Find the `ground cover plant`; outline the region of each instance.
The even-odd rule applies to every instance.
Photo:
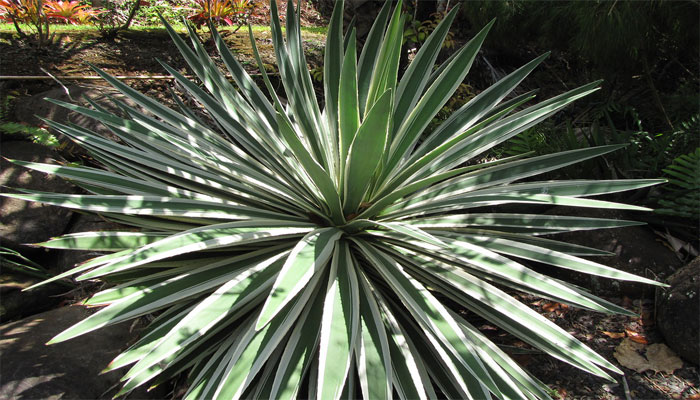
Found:
[[[255,2],[247,0],[195,0],[196,7],[188,18],[198,28],[208,23],[213,23],[217,25],[225,24],[231,26],[236,24],[236,31],[241,27],[247,23],[248,18],[255,9]]]
[[[597,89],[598,81],[527,107],[533,92],[506,98],[547,55],[540,56],[479,94],[431,131],[426,129],[465,78],[492,24],[487,26],[443,64],[434,69],[435,60],[458,10],[452,10],[434,30],[401,78],[397,80],[404,21],[400,2],[393,11],[387,1],[358,56],[355,31],[343,32],[343,3],[338,1],[329,26],[324,63],[324,109],[316,98],[302,46],[298,16],[289,2],[285,38],[274,0],[271,4],[271,30],[285,99],[279,96],[260,65],[268,93],[262,93],[213,29],[214,42],[235,85],[228,81],[190,29],[191,47],[167,24],[173,40],[207,91],[164,63],[164,67],[206,109],[208,120],[181,104],[178,111],[164,106],[97,69],[101,76],[142,108],[119,103],[125,115],[111,114],[95,103],[92,109],[56,102],[105,123],[123,142],[115,143],[77,126],[47,121],[48,125],[85,147],[104,168],[51,165],[14,160],[15,164],[69,178],[89,194],[70,195],[24,191],[6,196],[94,212],[139,230],[69,234],[41,244],[50,248],[103,250],[107,253],[48,281],[78,274],[77,280],[101,279],[115,285],[91,297],[86,304],[106,307],[52,339],[54,343],[147,314],[156,315],[141,338],[108,366],[107,371],[130,366],[121,395],[147,383],[156,384],[186,372],[190,381],[185,398],[366,398],[467,398],[550,398],[549,390],[466,320],[461,310],[481,316],[539,350],[586,371],[608,379],[620,370],[563,330],[512,297],[509,292],[522,291],[576,307],[607,313],[631,313],[580,288],[528,269],[520,260],[529,260],[603,277],[656,284],[651,281],[580,258],[605,252],[541,237],[558,232],[622,227],[637,224],[630,221],[497,212],[501,204],[532,204],[641,210],[637,207],[588,197],[656,185],[660,180],[535,181],[540,174],[620,149],[616,144],[530,157],[523,155],[472,165],[468,162]]]

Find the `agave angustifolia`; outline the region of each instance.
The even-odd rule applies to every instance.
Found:
[[[654,185],[656,180],[570,181],[518,181],[619,149],[618,145],[589,148],[530,158],[512,158],[467,166],[467,161],[537,123],[573,101],[596,90],[596,82],[525,108],[531,92],[503,100],[546,56],[538,57],[475,97],[432,132],[425,128],[465,77],[491,25],[486,27],[442,65],[434,69],[437,54],[457,11],[448,12],[397,83],[403,19],[398,5],[393,12],[386,1],[358,57],[354,30],[342,35],[343,2],[338,2],[328,29],[324,66],[325,108],[319,106],[304,57],[298,15],[289,2],[285,41],[275,5],[271,1],[271,32],[286,102],[276,94],[251,39],[270,98],[255,85],[215,31],[213,37],[223,61],[236,83],[229,83],[191,31],[192,49],[166,24],[175,43],[208,92],[167,65],[163,65],[205,109],[211,122],[204,121],[181,103],[179,112],[161,105],[97,69],[103,78],[142,107],[138,109],[121,104],[127,117],[111,114],[95,103],[93,109],[62,103],[66,107],[101,121],[123,140],[120,145],[76,126],[48,123],[89,150],[105,169],[60,166],[14,161],[21,165],[72,179],[91,194],[75,195],[28,192],[10,196],[98,213],[142,231],[74,233],[44,242],[44,247],[101,250],[109,252],[53,279],[80,273],[77,280],[100,279],[117,284],[86,301],[89,305],[106,307],[52,339],[53,343],[146,314],[156,315],[141,339],[111,362],[109,371],[133,364],[124,377],[123,394],[149,381],[157,383],[189,370],[189,398],[290,398],[298,395],[319,398],[432,398],[441,393],[450,398],[549,398],[546,387],[526,372],[445,302],[480,316],[548,354],[598,376],[610,378],[605,370],[621,373],[616,367],[504,291],[514,289],[582,308],[609,313],[630,313],[577,287],[532,271],[517,260],[530,260],[609,278],[655,283],[581,258],[604,252],[541,237],[558,232],[621,227],[636,223],[627,221],[492,212],[479,207],[518,203],[626,209],[635,207],[585,197]]]

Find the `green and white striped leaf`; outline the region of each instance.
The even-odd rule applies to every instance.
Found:
[[[55,249],[87,250],[96,251],[116,251],[130,249],[146,245],[162,239],[169,235],[161,233],[154,233],[123,231],[100,231],[98,232],[85,232],[65,235],[35,244],[38,246]]]
[[[2,193],[2,196],[44,203],[74,209],[96,212],[120,213],[134,215],[174,216],[181,217],[238,220],[259,218],[268,219],[287,219],[285,215],[260,209],[243,206],[233,203],[185,199],[170,197],[133,195],[125,196],[77,195],[48,193],[26,194],[16,194]]]
[[[349,245],[346,241],[339,241],[335,248],[331,263],[328,286],[326,290],[320,334],[318,386],[318,399],[340,399],[350,367],[358,329],[359,319],[359,290],[355,263],[351,257]]]
[[[389,152],[389,159],[385,171],[390,172],[398,168],[401,162],[407,158],[418,140],[421,132],[425,129],[432,119],[452,95],[467,74],[487,34],[494,22],[493,21],[485,27],[460,50],[457,55],[428,89],[421,99],[401,125],[396,127],[397,130],[393,137]]]
[[[364,274],[360,272],[359,276],[360,302],[360,329],[357,339],[355,353],[357,357],[358,375],[363,398],[390,398],[393,388],[392,380],[393,374],[388,335],[382,320],[382,315],[372,288]]]
[[[166,238],[142,247],[123,258],[113,261],[79,277],[79,280],[89,279],[130,269],[151,262],[207,249],[213,249],[269,240],[274,240],[292,238],[309,232],[311,228],[302,227],[290,228],[274,227],[287,224],[261,220],[254,223],[244,223],[236,222],[219,224],[192,229]]]
[[[358,61],[358,98],[360,109],[360,115],[364,117],[367,107],[367,99],[373,72],[375,68],[383,39],[385,34],[385,30],[390,14],[392,4],[389,2],[385,2],[375,20],[368,34]]]
[[[343,192],[345,196],[343,204],[343,213],[348,215],[356,211],[363,199],[371,183],[371,179],[379,165],[387,144],[392,91],[389,90],[382,95],[371,109],[358,129],[349,149],[347,157]]]
[[[514,228],[520,232],[524,232],[536,235],[541,234],[575,231],[614,228],[641,225],[641,222],[595,218],[561,216],[530,214],[494,213],[474,213],[462,215],[453,215],[436,218],[415,218],[405,223],[425,229],[477,228],[495,230]]]
[[[185,273],[181,275],[162,280],[148,287],[139,288],[103,309],[64,331],[52,339],[50,343],[61,342],[96,329],[159,310],[169,305],[214,289],[225,284],[242,273],[244,269],[264,261],[269,255],[252,253],[215,263],[207,267]],[[273,261],[283,256],[277,255],[273,257]]]
[[[238,348],[225,368],[223,375],[212,398],[217,399],[237,399],[241,397],[246,386],[250,384],[256,374],[262,367],[274,349],[278,346],[300,314],[309,299],[318,294],[319,282],[323,274],[319,274],[314,277],[298,296],[283,306],[282,310],[274,315],[266,325],[259,329],[252,325],[246,332],[242,342],[247,344]]]
[[[279,360],[278,372],[275,376],[270,392],[269,398],[278,399],[296,399],[302,383],[302,379],[309,370],[313,360],[319,361],[313,357],[316,353],[320,331],[324,296],[316,296],[313,302],[309,302],[290,335],[284,350]]]
[[[457,246],[461,246],[465,243],[471,243],[498,253],[535,261],[593,275],[616,279],[655,285],[661,285],[661,283],[600,264],[574,256],[529,244],[521,243],[506,239],[481,236],[446,233],[443,237],[448,236],[455,239],[452,243]],[[459,250],[455,252],[459,255]]]
[[[475,354],[472,346],[460,332],[457,324],[448,314],[444,306],[428,292],[426,288],[405,273],[402,266],[395,260],[369,246],[356,242],[365,255],[370,259],[382,276],[398,295],[400,299],[423,329],[435,335],[443,346],[458,359],[461,364],[465,368],[493,393],[498,397],[501,393],[496,387],[479,359]]]
[[[257,322],[256,329],[260,330],[288,303],[302,290],[313,277],[318,275],[319,271],[323,268],[332,256],[336,243],[343,232],[335,228],[321,228],[308,233],[292,250],[280,272],[275,282],[270,295],[264,305]]]
[[[222,322],[227,317],[237,311],[244,305],[250,302],[269,289],[272,285],[276,274],[282,266],[279,255],[247,269],[227,282],[200,303],[174,326],[167,334],[163,336],[150,352],[146,355],[125,375],[124,380],[145,372],[154,376],[158,373],[155,365],[167,365],[182,348],[199,339]],[[142,380],[148,380],[148,376]]]
[[[429,276],[422,272],[422,277],[430,280],[431,286],[440,288],[445,295],[464,306],[532,345],[545,351],[551,355],[595,375],[611,380],[610,376],[597,366],[599,365],[620,374],[620,370],[548,320],[495,287],[466,273],[458,268],[450,268],[433,260],[432,265],[421,261],[421,268],[411,268],[412,273],[420,273],[425,267],[430,267]]]
[[[354,140],[360,125],[360,113],[358,95],[357,68],[356,41],[355,29],[350,34],[350,41],[345,54],[339,83],[338,106],[339,144],[339,177],[344,179],[345,175],[345,167],[346,161],[350,147]],[[338,187],[343,188],[344,184],[342,179]]]

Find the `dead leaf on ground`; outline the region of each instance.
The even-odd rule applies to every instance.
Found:
[[[657,372],[661,371],[671,375],[676,369],[681,368],[683,364],[682,360],[669,348],[663,343],[649,345],[646,352],[646,357],[652,366],[651,368]]]
[[[644,344],[644,345],[648,344],[648,341],[646,337],[643,333],[638,332],[628,329],[625,330],[625,331],[630,340],[631,340],[637,343]]]
[[[625,332],[614,332],[602,331],[603,334],[613,339],[618,339],[623,338],[626,336]]]
[[[632,338],[625,338],[615,350],[614,356],[621,365],[627,368],[632,369],[640,373],[649,370],[671,374],[677,369],[681,368],[683,363],[673,351],[664,344],[654,344],[647,346],[644,344],[633,341]],[[641,355],[645,352],[646,356]]]
[[[645,345],[631,341],[629,338],[625,338],[615,350],[614,356],[621,365],[627,368],[632,369],[640,373],[649,369],[648,360],[641,355],[640,351],[644,349]]]
[[[563,317],[564,315],[568,310],[569,306],[565,304],[554,302],[550,302],[542,306],[543,310],[549,313],[553,313],[558,317]]]

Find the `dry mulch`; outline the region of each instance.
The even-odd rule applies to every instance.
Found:
[[[561,399],[586,400],[657,400],[672,399],[695,400],[700,399],[700,377],[698,367],[686,361],[672,374],[661,372],[647,371],[640,373],[620,365],[613,353],[625,338],[646,345],[665,342],[654,324],[654,305],[652,300],[623,298],[619,299],[606,299],[638,314],[638,318],[619,315],[609,315],[576,309],[530,296],[520,295],[519,300],[529,305],[621,369],[625,372],[625,376],[612,375],[618,382],[613,383],[586,373],[570,365],[545,355],[516,355],[516,360],[556,392]],[[527,348],[528,346],[521,342],[509,343],[508,335],[492,328],[492,332],[506,343]]]

